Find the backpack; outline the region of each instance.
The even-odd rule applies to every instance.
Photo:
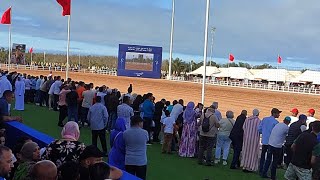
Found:
[[[210,131],[211,130],[210,125],[210,117],[213,115],[211,115],[208,117],[207,118],[204,114],[204,118],[202,122],[202,131],[206,133]]]

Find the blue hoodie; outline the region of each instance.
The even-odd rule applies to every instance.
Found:
[[[124,118],[119,118],[116,120],[115,129],[111,131],[110,139],[110,143],[111,149],[109,154],[108,163],[111,165],[123,170],[125,170],[125,143],[123,137],[123,133],[126,129],[126,125],[125,127],[126,122]]]

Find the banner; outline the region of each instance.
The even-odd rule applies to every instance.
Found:
[[[147,46],[133,45],[120,44],[119,47],[118,62],[118,66],[117,75],[120,76],[138,77],[149,78],[157,78],[157,79],[161,77],[162,54],[162,47]]]
[[[21,44],[13,43],[12,48],[12,50],[11,63],[16,64],[25,64],[25,58],[26,46],[25,44]]]

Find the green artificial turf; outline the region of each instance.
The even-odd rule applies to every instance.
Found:
[[[147,178],[150,180],[168,180],[172,179],[183,180],[202,180],[206,179],[213,180],[247,180],[262,179],[256,174],[248,174],[244,173],[240,170],[230,170],[229,166],[217,165],[213,167],[209,167],[203,166],[198,165],[196,159],[190,158],[181,158],[175,154],[169,155],[165,154],[161,154],[161,144],[153,144],[152,146],[148,146],[148,161]],[[48,134],[55,138],[59,138],[60,136],[61,128],[57,126],[58,118],[58,112],[50,111],[46,108],[26,104],[26,110],[22,112],[12,111],[13,115],[18,115],[23,117],[25,124],[30,126],[40,131]],[[86,144],[91,144],[91,134],[88,128],[82,128],[80,140]],[[283,179],[284,170],[277,170],[278,179]],[[229,158],[230,159],[232,155],[230,155]]]

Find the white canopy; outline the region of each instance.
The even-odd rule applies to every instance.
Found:
[[[253,80],[254,78],[253,74],[246,68],[240,67],[231,67],[229,68],[223,68],[225,69],[219,68],[219,69],[221,72],[217,74],[213,75],[216,77],[226,77],[234,79],[246,79]]]
[[[207,66],[206,69],[206,76],[212,76],[210,75],[218,73],[220,72],[218,68],[213,66]],[[201,67],[189,73],[186,74],[188,75],[203,75],[204,70],[204,66],[201,66]]]
[[[269,81],[286,82],[287,70],[283,69],[264,69],[259,72],[257,72],[254,76],[256,80],[260,80],[258,79]]]
[[[294,81],[303,82],[310,82],[314,84],[319,84],[320,78],[320,72],[316,71],[306,70],[308,71],[306,71],[294,79]]]

